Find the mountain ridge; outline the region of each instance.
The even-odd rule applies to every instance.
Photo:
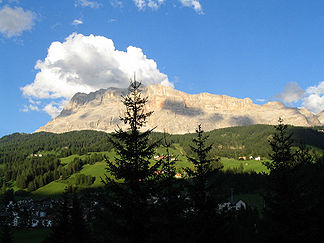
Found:
[[[306,127],[322,125],[318,116],[313,114],[305,108],[296,108],[286,107],[282,102],[272,101],[262,105],[254,104],[251,99],[247,98],[241,99],[224,95],[216,95],[208,93],[192,94],[188,94],[159,84],[143,87],[143,96],[148,96],[148,102],[145,110],[155,111],[148,120],[146,128],[152,128],[156,127],[156,131],[162,132],[165,131],[172,134],[181,134],[194,132],[198,124],[202,124],[205,131],[208,131],[219,128],[257,124],[263,124],[272,125],[276,124],[279,117],[283,118],[285,123],[296,126],[304,126]],[[127,89],[111,88],[99,90],[88,94],[80,93],[75,94],[59,115],[47,124],[36,131],[42,131],[60,133],[76,130],[95,130],[109,132],[113,132],[118,126],[125,127],[118,117],[123,116],[125,109],[121,101],[121,95],[127,95]]]

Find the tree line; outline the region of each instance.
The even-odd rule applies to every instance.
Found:
[[[101,161],[105,159],[101,154],[95,153],[82,159],[79,157],[74,158],[70,163],[66,165],[62,164],[60,160],[57,155],[53,154],[45,155],[41,157],[37,157],[33,156],[25,158],[22,163],[17,161],[9,163],[5,163],[3,169],[0,174],[2,180],[0,180],[0,187],[3,193],[6,189],[6,183],[12,181],[16,181],[16,187],[23,189],[28,189],[28,191],[33,191],[48,184],[53,181],[60,179],[66,179],[73,174],[79,172],[85,164],[92,164],[98,161]],[[90,176],[86,176],[76,175],[76,184],[81,185],[91,185],[94,181],[94,177]]]
[[[32,134],[26,134],[16,133],[0,138],[0,163],[22,162],[29,155],[44,151],[49,151],[56,154],[60,158],[69,156],[73,154],[83,155],[92,152],[110,151],[113,147],[108,138],[109,134],[103,132],[93,131],[74,131],[61,134],[56,134],[43,132]],[[267,157],[272,148],[268,145],[268,141],[273,131],[272,126],[266,125],[252,125],[241,127],[232,127],[214,130],[209,132],[205,132],[213,146],[211,152],[211,154],[223,157],[234,158],[241,156],[258,156]],[[313,128],[296,127],[288,126],[288,131],[293,133],[294,147],[298,147],[300,143],[319,151],[323,151],[324,147],[324,133],[318,131],[324,128],[317,127]],[[191,153],[190,146],[192,140],[195,134],[185,134],[183,135],[170,135],[168,138],[172,146],[178,144],[183,147],[186,153]],[[150,140],[155,141],[162,141],[164,134],[153,131],[150,136]]]

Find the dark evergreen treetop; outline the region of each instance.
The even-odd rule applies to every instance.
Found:
[[[178,160],[177,156],[173,158],[170,157],[172,156],[170,153],[171,142],[167,140],[167,136],[165,132],[163,135],[163,141],[162,143],[165,148],[166,152],[166,157],[163,161],[161,166],[164,173],[163,174],[165,178],[170,179],[174,179],[174,177],[176,174],[176,169],[175,164]]]
[[[188,226],[189,230],[188,234],[191,242],[226,242],[225,229],[225,225],[224,216],[218,213],[217,212],[217,206],[220,202],[215,193],[220,194],[219,185],[215,183],[212,179],[222,167],[219,162],[219,158],[216,158],[210,154],[213,144],[207,145],[208,136],[205,135],[200,124],[196,130],[196,137],[192,139],[193,145],[189,147],[191,148],[193,156],[187,156],[188,160],[193,163],[194,167],[193,169],[186,169],[188,175],[192,177],[191,183],[188,184],[190,203],[190,209],[188,215]]]
[[[128,96],[122,96],[122,101],[126,109],[124,117],[119,118],[125,123],[129,125],[129,129],[125,130],[118,128],[115,133],[111,135],[111,142],[116,151],[117,155],[114,162],[110,160],[107,160],[107,171],[111,173],[117,180],[122,179],[127,183],[136,184],[150,178],[159,165],[159,162],[150,167],[150,160],[153,156],[158,142],[151,142],[150,144],[149,137],[153,129],[150,129],[143,132],[139,130],[147,123],[147,118],[154,112],[146,112],[144,107],[148,100],[148,97],[142,97],[141,92],[141,83],[135,80],[130,83]]]
[[[292,138],[292,134],[287,131],[288,127],[287,125],[283,123],[283,119],[279,117],[278,124],[279,125],[274,126],[276,131],[277,132],[273,134],[273,136],[269,141],[272,151],[269,155],[272,161],[270,162],[266,162],[265,164],[270,171],[272,172],[287,169],[293,166],[293,154],[291,150],[293,142]]]
[[[200,124],[196,130],[197,138],[196,136],[192,141],[194,145],[190,147],[193,152],[194,156],[187,156],[188,160],[193,163],[194,167],[193,169],[189,168],[185,168],[188,175],[193,178],[193,184],[191,190],[192,198],[194,205],[195,209],[199,211],[203,211],[207,210],[206,204],[210,202],[212,198],[208,196],[211,186],[208,180],[212,174],[218,171],[222,168],[221,164],[218,162],[220,158],[215,158],[210,156],[209,154],[212,148],[212,144],[207,145],[207,141],[208,137],[204,135],[204,131],[202,129]],[[216,162],[215,164],[220,166],[213,167],[211,163]]]
[[[147,122],[146,119],[154,112],[145,112],[144,107],[148,100],[148,97],[141,97],[141,86],[142,86],[141,82],[136,81],[135,77],[133,82],[132,80],[129,87],[129,94],[126,96],[122,96],[122,101],[125,106],[126,109],[125,116],[120,118],[126,124],[128,123],[130,127],[129,128],[132,132],[140,130],[145,124]]]
[[[323,240],[318,241],[322,234],[317,230],[323,220],[316,215],[320,210],[317,203],[323,199],[319,192],[321,187],[316,185],[321,184],[315,178],[322,173],[320,168],[312,155],[306,147],[301,145],[296,151],[292,150],[292,135],[287,129],[287,125],[283,124],[283,120],[279,118],[278,123],[275,127],[276,131],[269,143],[273,152],[269,154],[272,161],[265,164],[270,170],[270,174],[267,178],[266,189],[264,196],[265,201],[264,216],[269,225],[265,232],[266,237],[272,242],[303,242],[307,241],[316,242],[322,242]],[[317,167],[319,171],[313,171]]]
[[[141,83],[133,79],[129,87],[129,94],[121,97],[126,109],[124,116],[120,118],[124,123],[128,125],[128,129],[124,130],[120,127],[110,136],[110,140],[117,154],[114,161],[106,159],[107,165],[106,170],[115,178],[106,177],[103,181],[107,186],[108,196],[105,201],[106,209],[104,212],[104,223],[108,224],[106,229],[112,233],[118,242],[148,242],[150,237],[152,224],[151,219],[152,215],[151,211],[153,206],[149,202],[152,198],[153,191],[152,186],[155,173],[161,162],[156,162],[151,166],[151,161],[158,143],[150,141],[150,135],[153,129],[149,129],[145,131],[141,131],[152,112],[146,112],[144,108],[148,98],[141,95]]]
[[[216,169],[218,170],[220,168],[213,168],[211,163],[219,161],[219,158],[214,158],[209,156],[209,154],[212,149],[212,144],[208,145],[206,144],[209,136],[205,136],[203,131],[201,127],[201,125],[200,124],[196,130],[197,137],[193,138],[192,141],[194,145],[190,145],[190,148],[192,151],[196,156],[195,157],[191,156],[187,156],[188,160],[193,163],[194,167],[194,169],[187,168],[186,172],[187,172],[189,176],[195,177],[200,180],[204,180],[212,172]]]

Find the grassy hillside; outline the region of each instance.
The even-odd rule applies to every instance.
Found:
[[[101,180],[107,172],[105,171],[106,165],[106,161],[100,161],[93,164],[88,164],[84,165],[82,169],[78,172],[73,174],[68,178],[64,180],[60,179],[52,182],[36,190],[32,194],[37,197],[52,196],[56,196],[64,192],[64,189],[68,186],[78,186],[79,189],[85,188],[91,188],[104,186]],[[263,172],[267,173],[268,172],[266,168],[262,163],[262,161],[250,160],[245,161],[233,159],[225,158],[224,157],[220,159],[224,167],[223,170],[226,171],[235,169],[240,170],[241,167],[243,172],[249,172],[254,171],[258,173]],[[81,186],[75,184],[75,177],[80,174],[88,175],[96,177],[96,178],[93,184],[89,186]],[[189,166],[191,167],[193,165],[185,159],[185,155],[180,155],[176,163],[176,167],[179,172],[183,173],[182,169]],[[61,159],[64,161],[73,161],[70,159],[78,156],[76,154],[75,156],[71,156]],[[164,152],[162,148],[158,148],[159,154]],[[108,153],[112,156],[115,155],[112,153]]]
[[[62,193],[67,186],[72,185],[81,188],[94,188],[102,185],[101,178],[106,173],[105,169],[106,165],[103,156],[113,160],[116,155],[109,141],[109,134],[95,131],[78,131],[62,134],[43,133],[29,134],[14,134],[0,138],[0,186],[4,185],[8,188],[13,188],[15,191],[21,189],[32,191],[35,197],[52,196]],[[230,169],[242,172],[268,172],[261,162],[267,159],[270,148],[267,142],[274,130],[273,126],[261,125],[226,128],[207,132],[209,143],[213,144],[212,155],[216,157],[220,157],[225,171]],[[320,131],[322,128],[289,127],[289,131],[293,133],[295,145],[304,144],[311,148],[319,154],[323,154],[324,144],[324,133]],[[191,153],[190,147],[194,134],[186,134],[184,135],[168,135],[167,139],[171,142],[170,154],[177,159],[176,167],[178,172],[183,173],[183,168],[192,166],[185,157]],[[37,186],[26,183],[24,187],[18,187],[25,184],[14,178],[28,177],[32,174],[26,174],[26,168],[38,166],[41,162],[44,166],[35,170],[45,171],[37,177],[33,183],[43,183]],[[254,157],[261,156],[262,161],[251,160],[241,161],[238,156]],[[91,184],[79,184],[80,178],[87,176],[93,180]],[[154,132],[151,138],[154,141],[163,139],[163,134]],[[156,151],[157,156],[167,153],[162,145]],[[55,175],[56,170],[60,171],[64,176]],[[51,164],[51,159],[57,159],[56,164]],[[8,170],[12,170],[12,173],[8,175]],[[45,178],[41,178],[44,174]]]
[[[254,171],[258,173],[263,172],[268,173],[268,169],[262,164],[263,160],[262,161],[252,160],[245,160],[245,161],[233,159],[225,158],[221,158],[221,161],[224,167],[223,169],[225,170],[229,170],[229,169],[233,170],[235,168],[243,168],[243,171],[247,172],[252,171]]]
[[[17,133],[0,138],[0,164],[14,160],[23,159],[30,154],[42,152],[45,153],[52,152],[64,157],[75,154],[81,155],[90,152],[109,151],[113,148],[109,140],[109,134],[103,132],[93,131],[74,131],[69,133],[59,134],[47,133],[43,132],[32,134],[25,134]],[[268,140],[274,131],[273,126],[265,125],[253,125],[242,127],[233,127],[213,130],[205,133],[209,136],[209,140],[213,145],[213,151],[215,155],[232,158],[236,158],[245,155],[261,156],[266,157],[270,149],[268,144]],[[301,143],[309,146],[319,150],[324,150],[324,133],[319,131],[321,128],[316,128],[294,127],[290,126],[289,131],[293,133],[293,137],[296,146]],[[186,134],[184,135],[170,135],[169,139],[172,143],[180,145],[183,149],[182,153],[189,150],[189,146],[195,134]],[[162,138],[164,134],[158,133],[153,133],[152,139],[157,140]]]

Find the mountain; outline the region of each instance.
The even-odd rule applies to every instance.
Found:
[[[219,128],[257,124],[267,124],[272,125],[277,123],[279,117],[283,118],[285,123],[297,126],[318,126],[322,125],[317,116],[313,114],[304,108],[296,108],[286,107],[282,102],[269,102],[263,105],[254,104],[250,98],[240,99],[223,95],[216,95],[205,93],[191,95],[159,84],[147,86],[143,88],[143,95],[148,96],[149,100],[146,110],[154,112],[148,120],[146,128],[152,128],[156,127],[155,131],[165,131],[172,134],[181,134],[194,132],[198,124],[202,124],[203,130],[208,131]],[[42,131],[60,133],[76,130],[96,130],[108,132],[114,131],[118,126],[125,127],[120,121],[118,117],[123,116],[125,109],[121,101],[121,95],[127,95],[127,89],[110,88],[98,90],[89,94],[76,93],[70,101],[62,111],[60,115],[38,130],[37,132]]]
[[[317,114],[317,117],[319,121],[323,124],[324,124],[324,109],[323,111]]]

